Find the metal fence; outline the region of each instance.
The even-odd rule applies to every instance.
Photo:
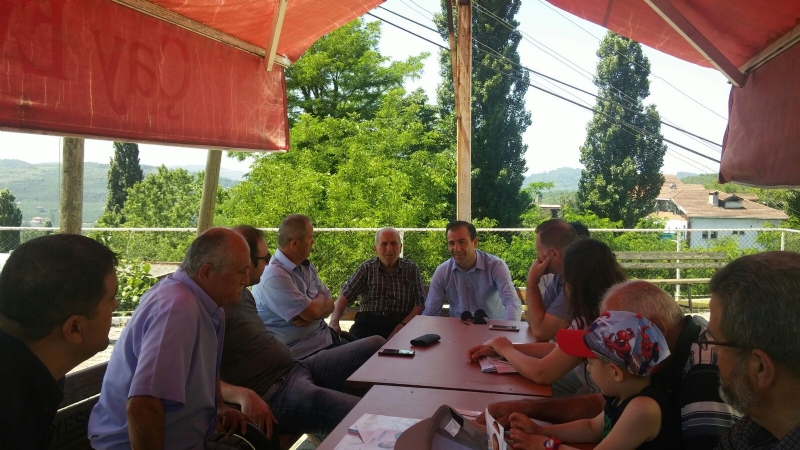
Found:
[[[660,229],[592,229],[591,236],[607,243],[615,251],[665,251],[672,252],[703,251],[726,252],[730,261],[743,255],[772,250],[800,251],[800,230],[777,228],[754,229],[699,229],[672,231]],[[83,233],[104,243],[126,260],[156,262],[177,262],[182,259],[186,249],[196,235],[195,228],[154,228],[144,229],[122,228],[84,228]],[[322,278],[335,294],[360,263],[374,255],[372,247],[376,228],[346,229],[317,228],[311,259],[319,269]],[[508,265],[516,286],[524,286],[529,266],[536,257],[534,229],[478,229],[479,248],[504,259]],[[423,280],[427,284],[436,267],[449,257],[443,228],[425,229],[399,229],[404,243],[403,256],[416,262],[421,269]],[[42,235],[59,232],[57,228],[0,227],[0,253],[8,252],[18,244]],[[675,269],[639,269],[629,271],[630,278],[676,278]],[[680,278],[704,278],[711,276],[712,270],[691,269],[681,271]],[[265,228],[265,234],[270,249],[276,248],[277,228]],[[693,294],[704,295],[705,286],[697,286]]]

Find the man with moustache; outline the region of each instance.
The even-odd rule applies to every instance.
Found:
[[[493,255],[477,250],[478,241],[476,229],[471,223],[464,221],[455,221],[448,224],[446,228],[447,243],[451,258],[438,267],[432,277],[423,315],[439,316],[445,299],[449,300],[449,316],[459,318],[464,310],[474,314],[479,309],[483,310],[489,319],[521,320],[521,303],[516,293],[508,267],[504,261]]]
[[[746,415],[720,440],[717,450],[767,450],[800,449],[800,348],[797,344],[800,322],[800,254],[792,252],[766,252],[737,259],[715,273],[709,284],[711,295],[708,346],[714,346],[721,378],[720,392],[725,401]]]
[[[377,256],[361,264],[343,287],[330,319],[330,326],[340,333],[339,320],[347,305],[361,295],[360,310],[356,315],[354,323],[349,332],[359,338],[377,335],[389,339],[423,310],[424,292],[419,269],[413,261],[400,257],[402,250],[402,243],[399,233],[393,228],[383,228],[376,233],[374,247]]]
[[[243,288],[248,285],[251,265],[248,246],[244,238],[230,230],[212,227],[195,239],[187,251],[179,270],[156,284],[143,295],[141,301],[114,347],[102,385],[100,397],[90,416],[88,430],[92,447],[98,450],[124,448],[156,450],[167,448],[203,448],[218,426],[229,432],[239,429],[246,430],[245,415],[222,402],[219,371],[225,328],[224,306],[237,302]]]

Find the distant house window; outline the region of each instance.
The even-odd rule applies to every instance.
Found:
[[[732,230],[732,235],[736,236],[739,235],[744,235],[744,230],[734,230],[733,232]]]
[[[703,239],[707,239],[708,237],[708,233],[707,231],[703,231],[702,233],[702,237]]]
[[[716,239],[717,237],[717,231],[712,231],[710,235],[711,240],[712,239]]]

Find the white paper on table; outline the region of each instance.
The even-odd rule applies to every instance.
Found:
[[[504,436],[504,428],[491,416],[487,407],[485,411],[487,435],[488,435],[488,441],[487,446],[488,450],[507,450],[508,446]]]
[[[506,359],[499,357],[485,356],[479,358],[479,363],[481,367],[481,371],[485,373],[519,373]]]
[[[364,442],[358,436],[350,434],[345,435],[340,442],[336,445],[335,450],[371,450],[381,448],[376,445],[370,445],[366,443],[373,438],[379,438],[381,430],[390,430],[398,432],[402,432],[410,427],[420,421],[420,419],[398,417],[370,414],[364,414],[349,428],[357,428]]]

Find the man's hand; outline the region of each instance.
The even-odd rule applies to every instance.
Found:
[[[295,316],[292,320],[291,322],[294,326],[299,327],[304,327],[309,325],[313,322],[312,321],[308,321],[304,319],[299,316]]]
[[[542,428],[534,422],[527,416],[518,412],[513,412],[509,417],[509,424],[512,429],[519,429],[529,434],[542,434]]]
[[[217,414],[217,430],[221,432],[225,432],[228,437],[231,437],[236,430],[241,430],[241,433],[246,433],[247,423],[247,418],[243,413],[233,408],[226,406],[218,407]]]
[[[488,344],[481,344],[476,346],[471,347],[468,351],[468,361],[473,362],[477,362],[481,356],[499,356]]]
[[[546,256],[543,260],[537,258],[532,264],[529,270],[528,279],[535,281],[538,285],[538,280],[545,274],[546,274],[549,267],[550,257]]]
[[[241,404],[242,411],[260,430],[264,431],[269,439],[272,439],[273,426],[277,421],[267,403],[253,391],[249,391],[248,395],[242,399]]]
[[[520,411],[519,401],[506,401],[502,402],[490,403],[487,407],[489,412],[496,421],[506,429],[510,429],[509,418],[513,413]],[[476,422],[485,425],[485,416],[483,412],[476,418]]]

